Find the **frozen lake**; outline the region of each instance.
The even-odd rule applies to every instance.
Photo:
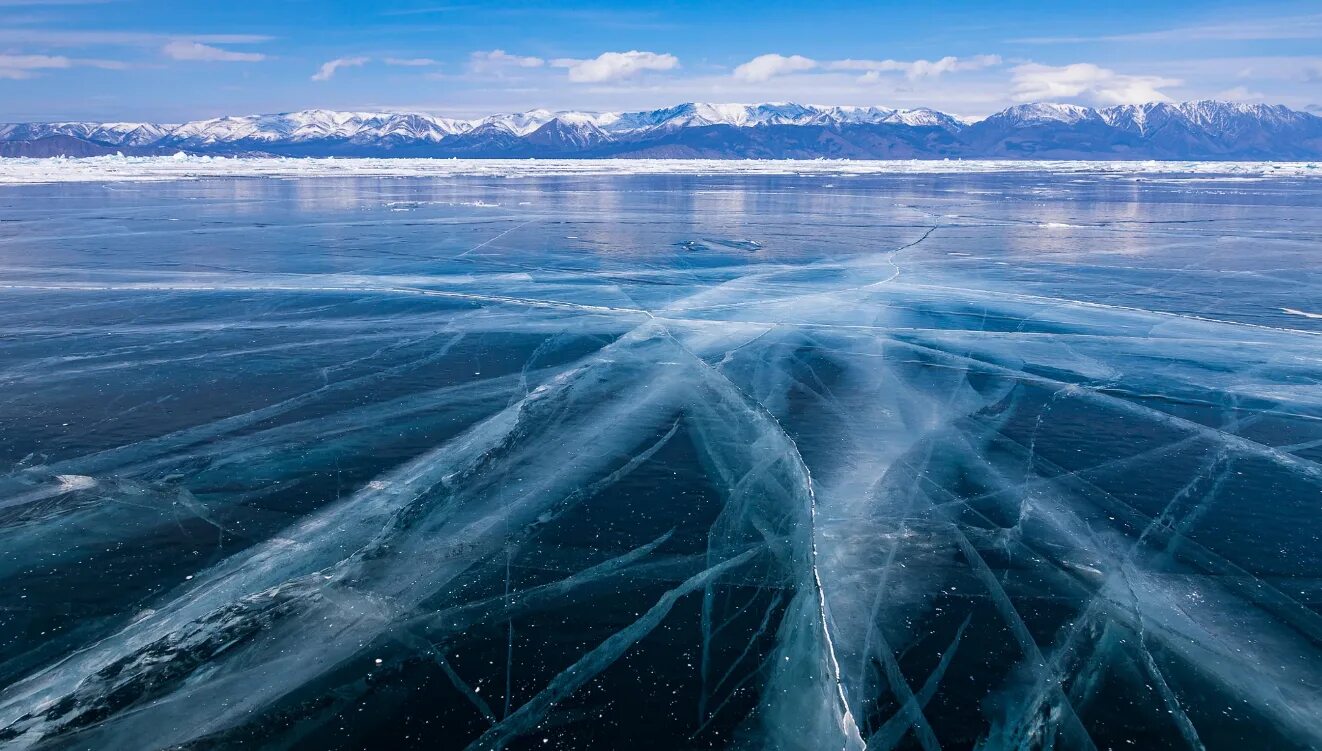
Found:
[[[1308,749],[1322,746],[1322,180],[1309,177],[1109,170],[855,174],[823,168],[801,174],[494,174],[161,178],[90,173],[77,183],[0,185],[0,719],[0,748],[557,749]]]

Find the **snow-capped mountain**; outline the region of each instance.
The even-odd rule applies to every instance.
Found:
[[[156,143],[178,126],[147,123],[99,123],[77,122],[54,122],[50,123],[21,123],[0,125],[0,141],[32,140],[60,135],[73,137],[108,145],[138,146]]]
[[[607,156],[812,158],[819,157],[886,158],[993,157],[1195,159],[1311,159],[1322,157],[1322,118],[1276,105],[1200,101],[1117,106],[1098,109],[1069,104],[1031,103],[1016,105],[974,123],[928,108],[898,109],[874,106],[823,106],[788,103],[732,104],[690,103],[654,110],[631,112],[587,112],[538,109],[474,119],[454,119],[419,113],[347,112],[317,109],[278,114],[223,117],[178,124],[61,122],[0,125],[4,153],[89,155],[124,150],[132,153],[275,154],[294,156],[603,157]]]

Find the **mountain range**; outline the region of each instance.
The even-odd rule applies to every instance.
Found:
[[[192,154],[238,156],[549,158],[810,158],[899,159],[965,158],[1062,159],[1293,160],[1322,159],[1322,117],[1282,106],[1208,101],[1123,105],[1098,109],[1066,104],[1037,103],[1017,105],[972,122],[930,109],[778,104],[685,104],[651,111],[606,113],[538,110],[466,120],[411,113],[340,112],[319,109],[279,114],[225,117],[174,124],[130,122],[37,122],[0,125],[0,157]]]

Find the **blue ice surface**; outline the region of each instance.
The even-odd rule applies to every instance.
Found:
[[[1322,181],[1028,174],[968,176],[247,179],[0,187],[0,748],[601,749],[1308,749],[1322,746]]]

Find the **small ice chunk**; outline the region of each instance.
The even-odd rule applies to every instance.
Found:
[[[93,477],[82,475],[63,474],[65,475],[57,475],[55,479],[59,482],[61,492],[67,492],[89,489],[95,487],[98,483]]]

